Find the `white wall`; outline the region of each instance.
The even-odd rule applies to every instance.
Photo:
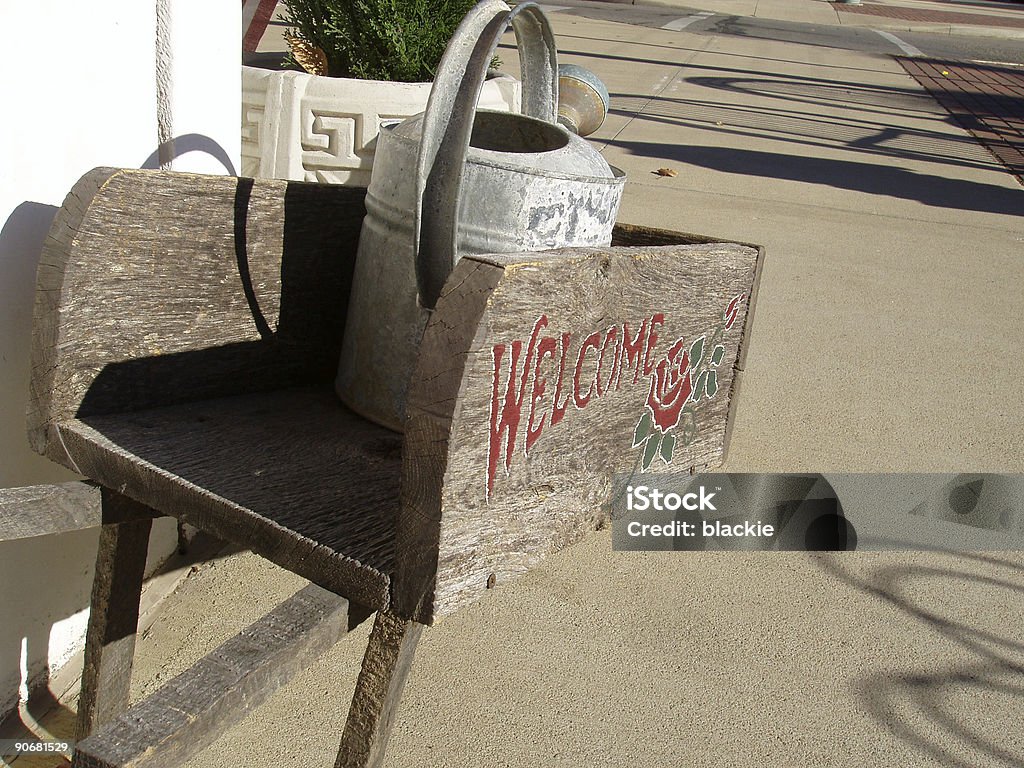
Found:
[[[59,0],[0,0],[0,13],[5,29],[5,71],[0,80],[0,488],[70,480],[74,476],[29,451],[25,434],[33,289],[40,247],[57,208],[72,185],[83,174],[95,166],[158,167],[160,136],[176,136],[171,169],[209,173],[234,173],[240,163],[240,58],[241,14],[239,2],[210,3],[203,0],[94,0],[88,3]],[[24,667],[37,679],[81,648],[97,531],[0,544],[0,714],[16,702]],[[177,543],[173,521],[164,521],[154,529],[153,561],[167,556]]]

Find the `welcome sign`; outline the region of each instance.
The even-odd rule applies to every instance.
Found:
[[[554,427],[573,409],[579,411],[605,394],[638,384],[642,378],[648,392],[644,409],[633,431],[631,445],[642,449],[642,468],[645,472],[659,455],[666,465],[671,464],[677,442],[689,445],[697,431],[696,405],[718,394],[718,367],[726,358],[725,333],[734,326],[745,293],[731,298],[715,330],[691,340],[681,337],[667,345],[667,351],[656,349],[666,316],[659,311],[635,324],[624,322],[589,334],[575,347],[573,332],[542,336],[549,324],[548,315],[542,315],[535,321],[528,343],[521,340],[492,346],[494,364],[487,474],[487,492],[489,497],[500,462],[506,475],[510,473],[513,456],[519,444],[526,459],[547,425]],[[685,407],[687,420],[678,431]],[[575,361],[570,363],[570,351],[576,348]]]
[[[650,247],[580,248],[529,254],[468,256],[460,260],[427,330],[410,390],[405,445],[410,468],[432,461],[444,467],[443,482],[432,489],[407,478],[399,537],[399,556],[410,560],[409,573],[425,580],[437,573],[428,611],[444,614],[473,599],[470,595],[528,570],[544,557],[607,523],[613,475],[669,468],[692,472],[719,465],[724,455],[761,256],[758,249],[731,243],[669,243]],[[424,562],[423,541],[437,541],[437,562]],[[650,238],[669,239],[670,233],[650,233]],[[464,324],[451,324],[451,317],[467,318]]]

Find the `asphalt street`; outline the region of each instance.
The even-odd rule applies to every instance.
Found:
[[[892,31],[879,27],[844,26],[714,13],[690,8],[640,4],[606,3],[589,1],[578,5],[543,4],[546,9],[585,18],[680,32],[701,36],[726,36],[880,54],[925,56],[931,58],[1024,65],[1024,40],[962,34],[943,34],[915,31]],[[992,3],[997,7],[1010,5],[1003,3]]]

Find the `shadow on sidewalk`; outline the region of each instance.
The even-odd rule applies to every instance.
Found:
[[[804,182],[921,202],[934,207],[1024,216],[1019,190],[974,179],[957,169],[987,171],[1008,169],[1005,160],[990,153],[941,105],[918,84],[899,85],[898,75],[880,70],[749,56],[727,52],[641,43],[627,53],[596,53],[585,50],[582,41],[594,39],[579,35],[580,49],[559,51],[565,55],[588,59],[622,63],[671,67],[651,93],[613,93],[611,114],[664,125],[656,134],[662,143],[644,142],[648,134],[625,129],[607,143],[645,157],[688,163],[724,172]],[[1016,95],[1003,94],[983,106],[997,115],[1015,114],[1024,108]],[[859,160],[864,156],[934,165],[915,170]],[[748,149],[755,140],[763,147],[763,139],[795,145],[793,153]],[[778,72],[771,66],[803,64],[803,72]],[[810,147],[830,150],[831,158],[808,157]],[[692,143],[713,144],[733,143],[738,148],[698,147]],[[709,132],[715,139],[693,142],[697,132]],[[680,127],[678,140],[665,128]],[[848,153],[850,159],[836,158],[836,150]],[[762,70],[757,62],[771,62]]]
[[[611,113],[692,130],[709,130],[715,133],[750,138],[762,138],[809,147],[838,148],[861,154],[940,163],[944,165],[980,169],[997,169],[1003,167],[970,137],[923,129],[892,126],[867,117],[844,117],[816,114],[781,108],[755,108],[714,101],[655,97],[651,98],[614,94]]]
[[[689,58],[693,53],[708,57],[736,58],[738,54],[727,51],[713,50],[703,47],[687,47],[683,45],[658,44],[645,41],[636,45],[655,51],[669,51],[672,58],[660,61],[595,53],[585,50],[572,50],[559,46],[559,56],[566,55],[640,61],[654,63],[682,65],[681,57]],[[834,70],[846,73],[865,72],[877,72],[872,68],[847,64],[831,64],[823,62],[815,62],[813,66],[817,70]],[[750,53],[742,55],[742,59],[748,61],[768,61],[777,64],[809,65],[805,59],[789,59],[776,56],[755,55]],[[608,42],[602,38],[591,36],[561,32],[558,36],[558,40],[577,40],[589,42]],[[515,44],[501,44],[498,49],[505,49],[511,52],[516,50]]]
[[[1004,631],[996,632],[973,626],[971,596],[980,587],[997,596],[1012,612],[1024,595],[1021,564],[983,553],[950,552],[948,568],[917,564],[890,565],[885,562],[876,567],[843,555],[826,554],[814,557],[823,572],[855,589],[871,595],[896,610],[892,622],[920,622],[935,633],[928,657],[911,658],[905,648],[880,649],[878,668],[853,681],[855,694],[869,714],[896,738],[945,767],[970,768],[981,764],[1024,765],[1024,748],[1013,727],[1008,709],[1000,722],[997,708],[977,708],[978,699],[989,705],[995,699],[1024,700],[1024,644],[1016,622],[1007,623]],[[913,594],[913,582],[948,581],[951,598],[931,605]],[[953,661],[964,652],[975,658]]]
[[[728,173],[818,184],[883,196],[919,201],[930,206],[1020,216],[1024,216],[1024,196],[1020,190],[964,180],[953,179],[875,164],[733,148],[705,147],[614,140],[606,143],[622,148],[635,155],[674,161]]]
[[[959,171],[1000,171],[1006,168],[970,135],[949,128],[956,120],[923,89],[858,81],[858,73],[831,71],[818,77],[816,65],[807,65],[808,74],[778,74],[737,66],[677,61],[656,51],[649,57],[567,51],[584,57],[676,67],[677,71],[658,93],[613,93],[611,114],[663,126],[655,133],[662,142],[641,140],[651,133],[626,129],[604,142],[639,156],[688,164],[728,173],[823,185],[886,197],[915,200],[933,207],[1019,216],[1024,215],[1021,190],[973,179]],[[767,140],[794,145],[792,153],[744,148]],[[704,134],[704,145],[729,143],[734,146],[694,146],[694,139]],[[914,171],[900,166],[907,162],[930,164]],[[823,154],[815,149],[824,148],[832,157],[808,156]],[[672,127],[679,128],[677,140],[670,132]]]

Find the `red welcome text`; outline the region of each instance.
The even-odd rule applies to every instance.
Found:
[[[545,429],[561,422],[571,406],[579,410],[611,391],[638,381],[642,377],[649,377],[658,360],[654,351],[664,319],[663,313],[655,313],[635,325],[621,323],[587,335],[574,355],[570,354],[573,343],[573,333],[547,334],[548,318],[544,314],[536,321],[528,342],[517,340],[508,345],[496,344],[493,348],[493,372],[487,476],[487,494],[491,493],[500,463],[508,474],[518,444],[522,443],[524,452],[527,456]]]

